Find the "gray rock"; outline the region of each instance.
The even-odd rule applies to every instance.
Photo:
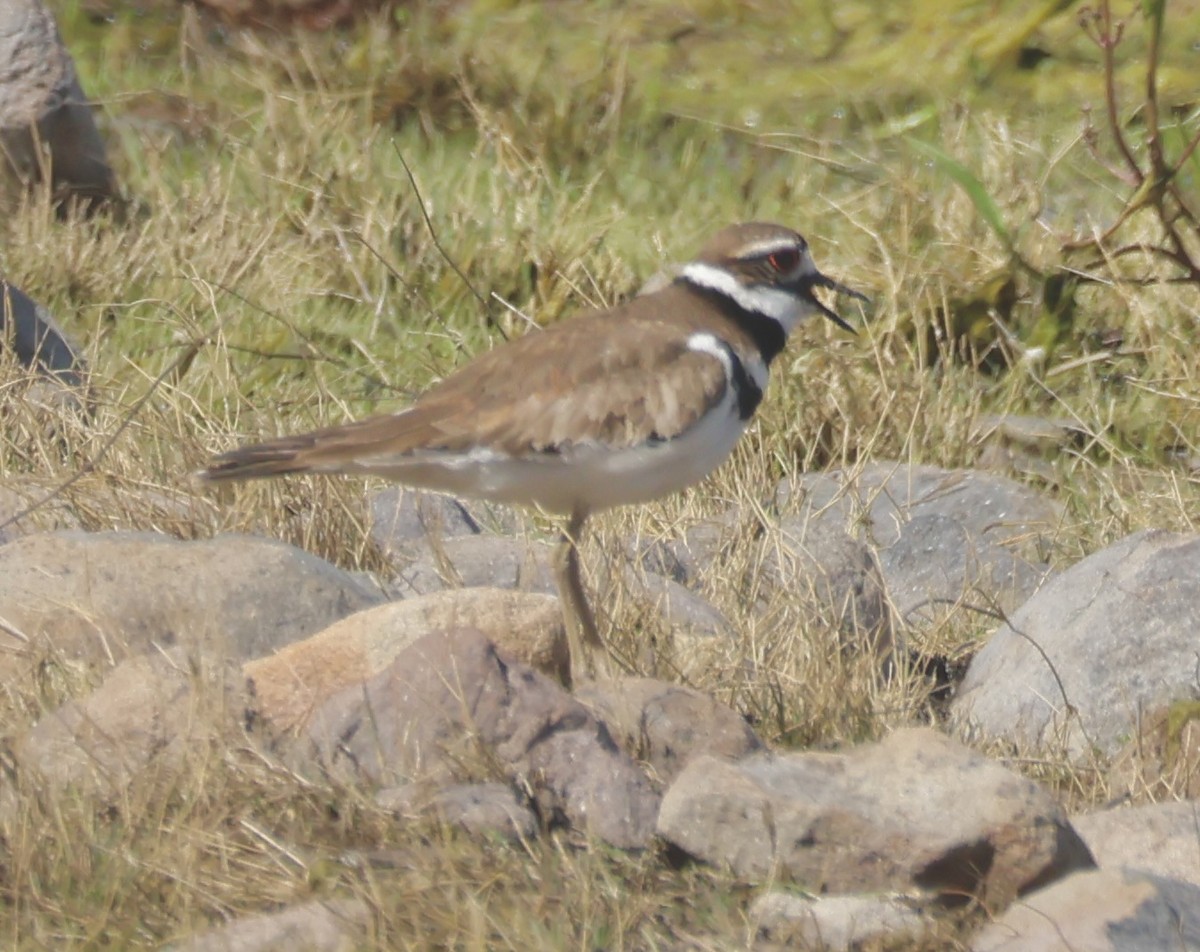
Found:
[[[1200,701],[1186,699],[1140,712],[1138,729],[1111,760],[1106,779],[1113,796],[1139,803],[1178,798],[1200,801]]]
[[[364,947],[371,918],[368,906],[359,899],[314,901],[268,914],[239,919],[205,934],[171,944],[163,952],[349,952],[353,949]]]
[[[976,534],[951,517],[932,512],[916,516],[902,526],[898,540],[880,552],[879,562],[891,601],[899,617],[910,624],[920,618],[932,618],[945,613],[948,607],[960,603],[975,603],[986,609],[1013,610],[1038,588],[1049,574],[1048,566],[1029,562],[983,536]]]
[[[418,783],[382,790],[376,795],[376,802],[384,808],[408,817],[431,816],[446,824],[460,826],[469,833],[479,836],[497,835],[510,840],[529,840],[537,834],[537,819],[530,807],[519,798],[511,785],[498,783],[452,784],[440,789],[428,790]]]
[[[26,535],[49,530],[78,528],[80,523],[79,517],[60,496],[54,497],[52,489],[34,484],[0,485],[0,546]],[[36,504],[35,511],[27,511]]]
[[[1031,478],[1055,485],[1063,481],[1054,462],[1067,458],[1062,449],[1073,445],[1084,446],[1091,436],[1087,429],[1075,420],[1012,414],[982,416],[972,429],[971,441],[981,449],[975,463],[978,468],[1025,478]]]
[[[581,704],[550,679],[499,652],[482,634],[468,628],[429,635],[400,653],[382,673],[333,696],[311,717],[306,735],[320,768],[374,784],[470,780],[499,778],[528,790],[542,817],[552,824],[560,817],[574,827],[622,848],[645,848],[653,832],[659,801],[644,773],[614,743],[606,728]]]
[[[21,365],[55,378],[66,387],[81,387],[86,370],[83,360],[49,312],[7,281],[0,280],[0,343],[9,342]]]
[[[810,897],[770,891],[754,901],[749,914],[759,940],[821,950],[825,952],[848,952],[869,943],[904,943],[911,948],[919,947],[920,940],[930,927],[930,921],[910,902],[902,898],[883,895],[841,895]]]
[[[1200,803],[1192,801],[1145,804],[1141,806],[1116,808],[1072,817],[1071,824],[1086,844],[1101,868],[1126,867],[1168,878],[1183,880],[1200,886]]]
[[[553,594],[556,590],[551,562],[553,547],[546,543],[499,536],[475,535],[444,539],[430,551],[425,551],[399,573],[391,587],[398,597],[407,598],[449,589],[484,587]]]
[[[1049,582],[992,635],[972,661],[951,709],[953,723],[972,738],[1006,739],[1025,749],[1062,749],[1074,756],[1116,752],[1125,738],[1135,733],[1140,713],[1177,699],[1195,697],[1196,632],[1200,627],[1200,537],[1151,530],[1136,533],[1076,564]]]
[[[396,563],[402,565],[422,554],[432,540],[435,544],[441,540],[481,534],[490,530],[510,534],[516,530],[518,521],[512,509],[487,503],[463,500],[442,494],[416,490],[400,486],[390,486],[369,492],[367,499],[370,517],[369,536],[383,554]]]
[[[576,698],[605,723],[621,747],[637,761],[649,765],[658,780],[669,784],[692,759],[704,753],[732,761],[763,749],[763,745],[740,714],[704,693],[682,686],[646,678],[623,678],[619,680],[587,683],[576,691]]]
[[[887,592],[901,622],[912,624],[934,614],[934,606],[966,601],[1012,610],[1034,592],[1051,571],[1045,560],[1062,515],[1061,506],[1031,489],[1002,476],[971,470],[952,470],[895,463],[873,463],[857,471],[815,472],[784,481],[776,489],[776,505],[795,507],[810,522],[830,522],[861,536],[875,548]]]
[[[672,579],[650,572],[638,572],[631,568],[625,574],[627,594],[663,620],[672,629],[683,630],[695,637],[706,638],[729,637],[733,630],[727,618],[705,598]]]
[[[381,597],[329,563],[280,542],[233,534],[203,541],[184,542],[151,533],[62,531],[22,537],[0,547],[0,640],[0,678],[12,678],[47,656],[67,665],[110,665],[152,646],[202,648],[213,657],[242,659],[256,656],[320,630],[341,617],[382,601]]]
[[[781,481],[775,492],[776,505],[797,507],[801,513],[825,517],[836,512],[849,522],[860,524],[877,547],[887,547],[899,540],[902,525],[917,515],[934,512],[952,519],[976,535],[1010,547],[1017,544],[1016,552],[1038,554],[1061,521],[1062,507],[1047,497],[1011,479],[972,470],[946,470],[937,467],[878,461],[856,470],[837,470],[824,473],[809,473]]]
[[[723,551],[735,538],[741,520],[736,510],[730,510],[724,518],[705,520],[689,525],[681,538],[657,539],[647,544],[637,539],[630,540],[626,546],[632,560],[640,564],[646,571],[665,577],[694,590],[702,586],[704,573],[720,559]]]
[[[777,536],[770,542],[761,570],[763,576],[795,596],[800,596],[829,628],[842,633],[844,647],[876,655],[882,660],[889,658],[894,647],[892,621],[882,576],[874,555],[865,544],[853,538],[836,522],[800,516],[784,518]]]
[[[13,172],[24,181],[39,181],[43,169],[50,168],[52,188],[59,194],[70,193],[89,201],[115,197],[115,185],[104,147],[85,96],[80,87],[72,60],[63,44],[52,15],[41,0],[8,0],[0,6],[0,148]],[[48,162],[41,149],[47,149]]]
[[[20,740],[15,751],[21,768],[34,771],[55,790],[85,790],[107,796],[122,790],[133,777],[146,784],[155,776],[171,778],[180,770],[188,754],[198,748],[225,742],[242,732],[251,701],[236,667],[227,663],[213,663],[177,648],[167,652],[152,652],[125,661],[115,667],[92,693],[44,715]]]
[[[978,933],[970,945],[971,952],[1167,952],[1195,952],[1200,949],[1200,885],[1115,868],[1078,872],[1013,904],[1005,913]]]
[[[1095,864],[1049,791],[929,729],[905,729],[880,742],[841,753],[756,754],[732,764],[710,757],[695,758],[678,776],[663,799],[658,826],[659,835],[692,856],[728,868],[745,880],[793,879],[814,892],[858,892],[926,890],[948,897],[974,896],[994,909],[1069,872]]]
[[[807,516],[787,516],[778,524],[764,524],[756,514],[730,510],[723,518],[702,522],[690,527],[679,541],[662,540],[635,550],[645,568],[691,588],[703,588],[706,576],[713,573],[746,593],[760,612],[778,603],[776,596],[783,593],[789,602],[812,615],[813,621],[841,633],[844,648],[876,652],[884,659],[893,647],[890,610],[878,565],[870,549],[833,520],[814,519]],[[713,630],[713,634],[729,632],[727,621]]]

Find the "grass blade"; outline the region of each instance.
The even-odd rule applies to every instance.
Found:
[[[980,180],[968,167],[934,145],[911,137],[908,141],[914,149],[932,160],[936,168],[948,176],[963,189],[980,215],[1001,241],[1010,253],[1014,252],[1014,246],[1011,234],[1004,221],[1001,211]]]

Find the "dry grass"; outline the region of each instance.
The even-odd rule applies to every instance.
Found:
[[[883,459],[968,467],[979,455],[974,429],[982,413],[1025,413],[1073,419],[1089,438],[1051,457],[1052,491],[1067,507],[1051,556],[1064,565],[1142,526],[1194,529],[1200,357],[1192,342],[1200,304],[1194,287],[1089,287],[1081,293],[1075,335],[1046,360],[988,376],[927,348],[938,314],[1004,264],[1004,254],[967,199],[887,130],[905,117],[881,94],[872,123],[807,120],[803,137],[781,123],[760,136],[662,111],[668,92],[623,66],[619,43],[571,58],[573,32],[534,22],[547,47],[529,63],[490,42],[482,23],[418,10],[399,28],[382,16],[347,37],[226,37],[185,13],[180,24],[145,21],[149,53],[139,52],[136,19],[96,29],[65,8],[86,85],[104,102],[104,124],[134,205],[123,220],[58,221],[38,196],[0,217],[5,276],[51,309],[84,345],[95,374],[93,415],[34,408],[18,398],[19,374],[8,367],[1,392],[0,485],[55,499],[28,517],[34,525],[153,530],[189,539],[234,530],[284,539],[351,569],[374,570],[360,481],[287,480],[212,495],[192,488],[187,472],[239,439],[298,430],[396,406],[469,355],[587,304],[619,300],[659,267],[687,256],[716,224],[753,217],[794,223],[808,234],[822,268],[872,296],[867,322],[855,340],[821,324],[805,331],[780,360],[767,404],[731,462],[703,486],[662,503],[598,520],[585,560],[598,567],[629,539],[677,538],[687,526],[738,506],[749,540],[757,508],[785,474]],[[521,846],[473,842],[448,830],[397,825],[360,791],[306,784],[235,738],[193,754],[182,771],[132,786],[117,804],[43,796],[23,778],[8,777],[0,871],[0,941],[13,949],[146,948],[238,915],[321,896],[359,896],[373,909],[372,948],[726,948],[748,940],[747,893],[718,871],[674,868],[661,856],[628,857],[561,837]],[[831,625],[789,593],[773,592],[759,609],[751,582],[769,536],[710,567],[704,584],[737,633],[687,678],[750,715],[765,738],[792,746],[832,746],[868,739],[928,715],[925,683],[912,674],[880,686],[870,663],[842,653]],[[1045,266],[1056,260],[1054,231],[1100,219],[1118,198],[1100,190],[1067,108],[1030,118],[983,103],[934,111],[937,140],[972,167],[1020,230],[1025,256]],[[604,598],[615,644],[646,673],[678,677],[680,658],[643,648],[663,631],[618,585]],[[1015,766],[1056,786],[1074,806],[1107,796],[1097,770],[1019,759]],[[8,689],[0,705],[10,739],[64,694],[48,680]],[[991,630],[991,621],[963,611],[915,638],[916,646],[946,652]],[[468,288],[436,247],[399,157],[406,158],[446,251],[473,282]],[[1120,354],[1102,354],[1089,335],[1116,326],[1125,334]],[[549,56],[572,65],[571,83],[534,67]],[[1034,316],[1033,287],[1022,285],[1017,319]]]

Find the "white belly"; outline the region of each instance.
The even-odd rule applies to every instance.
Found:
[[[581,445],[566,452],[515,457],[480,448],[465,454],[428,452],[395,459],[363,460],[356,470],[382,476],[407,485],[500,502],[535,505],[555,513],[588,512],[653,500],[699,482],[728,457],[746,425],[738,416],[733,388],[728,388],[724,399],[684,434],[672,440],[615,450],[599,445]]]

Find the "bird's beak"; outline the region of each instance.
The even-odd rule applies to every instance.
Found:
[[[851,333],[857,333],[855,329],[835,312],[819,300],[812,291],[813,287],[817,286],[829,289],[837,293],[858,299],[864,302],[869,301],[866,296],[818,272],[808,277],[806,291],[806,295],[811,305],[838,326]]]

